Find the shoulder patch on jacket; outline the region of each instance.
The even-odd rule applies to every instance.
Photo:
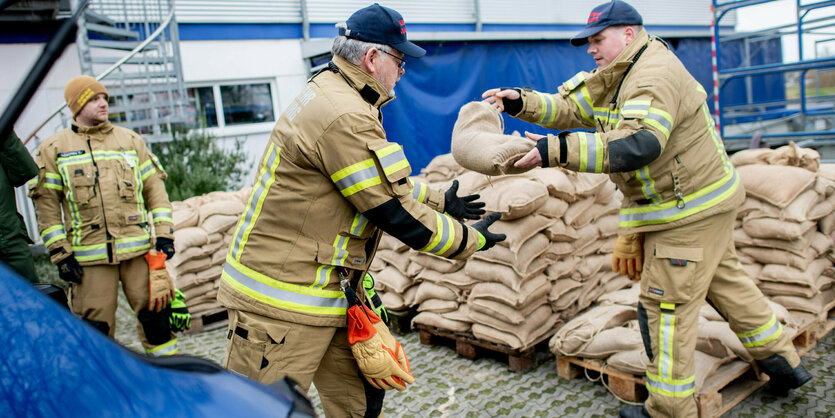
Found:
[[[570,79],[564,82],[562,85],[567,92],[573,91],[579,87],[583,84],[587,77],[587,72],[579,72]]]
[[[63,158],[86,154],[85,153],[87,152],[84,150],[76,150],[74,151],[64,152],[58,154],[58,158]]]
[[[401,145],[383,140],[373,141],[368,143],[368,149],[374,153],[382,168],[385,177],[391,183],[396,183],[400,180],[407,178],[411,172],[411,167],[404,153]]]
[[[354,125],[351,128],[353,133],[358,133],[363,132],[370,131],[374,129],[376,124],[374,123],[368,123],[364,124]]]

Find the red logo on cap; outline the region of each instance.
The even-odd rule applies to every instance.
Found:
[[[405,21],[403,20],[399,20],[399,24],[401,25],[401,34],[406,34],[407,32],[405,26]]]
[[[591,23],[598,20],[602,12],[592,12],[589,17],[587,23]]]

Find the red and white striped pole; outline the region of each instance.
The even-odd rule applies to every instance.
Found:
[[[716,127],[719,132],[721,132],[720,121],[719,87],[719,77],[717,65],[717,47],[716,43],[718,40],[716,34],[717,34],[716,25],[716,17],[713,3],[710,7],[713,17],[711,24],[711,40],[712,62],[713,82],[714,104],[714,109],[716,117]]]

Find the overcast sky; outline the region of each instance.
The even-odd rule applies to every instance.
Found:
[[[779,0],[759,5],[751,6],[738,9],[736,31],[750,31],[797,23],[796,0]],[[804,59],[812,59],[835,55],[835,18],[828,21],[829,27],[814,31],[821,34],[808,35],[804,31]],[[784,61],[789,62],[798,60],[797,36],[783,36],[783,47]],[[803,22],[824,17],[835,17],[835,5],[809,12]],[[826,39],[831,40],[824,43],[819,43],[817,47],[817,56],[815,52],[816,42]],[[805,1],[808,5],[811,1]]]

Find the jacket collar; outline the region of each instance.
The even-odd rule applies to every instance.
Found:
[[[586,83],[590,91],[591,97],[603,97],[607,91],[617,86],[627,69],[631,65],[636,54],[646,45],[652,40],[646,32],[645,29],[641,29],[636,35],[634,40],[616,57],[614,61],[604,68],[593,70],[587,78]]]
[[[333,62],[348,82],[361,96],[365,101],[374,106],[379,108],[396,98],[388,92],[382,84],[360,68],[342,57],[334,55]]]
[[[76,133],[81,134],[95,135],[100,133],[105,134],[109,133],[113,130],[113,126],[110,121],[106,121],[100,124],[93,126],[83,126],[78,124],[77,121],[73,120],[71,126],[71,130]]]

